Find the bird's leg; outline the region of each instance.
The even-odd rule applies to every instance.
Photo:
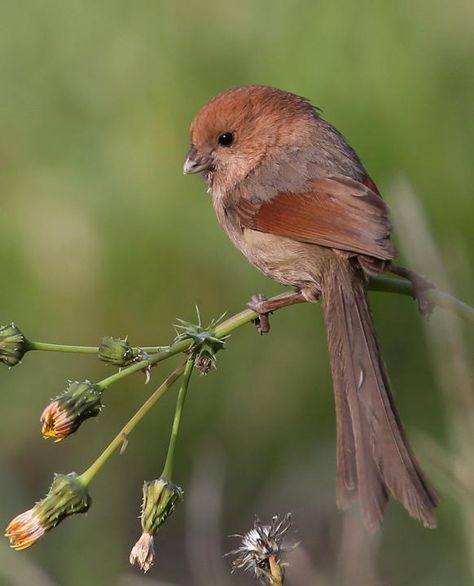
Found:
[[[302,303],[307,301],[301,292],[294,292],[283,295],[276,299],[268,300],[268,298],[263,295],[259,294],[252,296],[250,300],[247,304],[247,307],[258,314],[258,317],[254,320],[257,330],[261,335],[270,331],[269,314],[276,310],[293,304]]]
[[[408,280],[412,283],[414,295],[414,299],[416,299],[419,311],[423,316],[428,316],[432,313],[434,306],[428,295],[429,290],[435,287],[432,282],[422,275],[413,270],[407,268],[392,264],[389,271]]]

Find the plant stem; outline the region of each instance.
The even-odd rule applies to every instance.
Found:
[[[192,344],[192,340],[183,340],[172,345],[165,350],[152,355],[148,358],[132,365],[97,383],[103,390],[115,382],[149,366],[153,366],[171,357],[188,350]],[[474,321],[474,308],[464,303],[447,293],[437,289],[433,289],[428,292],[434,305],[450,309],[461,316],[470,321]],[[413,288],[410,282],[402,279],[377,276],[370,279],[369,286],[370,290],[389,292],[413,297]],[[244,325],[250,322],[257,317],[256,313],[249,309],[245,309],[224,321],[214,328],[214,335],[219,338],[223,338]],[[283,293],[270,299],[275,300],[285,297],[288,293]]]
[[[27,340],[27,351],[48,351],[68,353],[77,353],[94,354],[98,353],[99,348],[94,346],[84,346],[72,345],[58,344]],[[139,349],[150,354],[159,352],[164,348],[160,346],[153,346],[151,347],[140,347]]]
[[[174,382],[181,376],[185,369],[185,364],[182,364],[173,371],[165,380],[150,396],[116,436],[105,449],[90,467],[79,477],[86,487],[110,457],[123,443],[127,439],[129,435],[136,426],[155,404],[171,387]]]
[[[134,373],[155,365],[171,357],[186,351],[192,346],[192,340],[183,340],[168,347],[150,347],[142,349],[150,353],[149,357],[119,371],[97,383],[98,387],[103,390],[118,381],[129,376]],[[445,292],[437,289],[432,289],[427,292],[435,306],[443,307],[452,311],[469,321],[474,322],[474,308]],[[414,297],[413,288],[410,282],[402,279],[379,276],[370,279],[369,290],[388,292]],[[214,328],[214,335],[219,338],[223,338],[239,328],[255,319],[258,315],[250,309],[245,309],[224,321]],[[68,352],[76,352],[91,353],[96,352],[98,348],[81,346],[71,346],[38,342],[28,342],[29,349]],[[271,298],[270,301],[285,297],[288,293],[284,293]]]
[[[183,379],[178,394],[176,407],[169,444],[167,454],[165,465],[161,476],[166,479],[171,479],[172,477],[174,457],[175,449],[185,400],[190,380],[194,365],[194,357],[189,357],[186,363]]]
[[[448,293],[439,289],[434,288],[427,291],[427,295],[435,306],[450,310],[457,314],[468,321],[474,322],[474,307],[465,303]],[[413,288],[410,282],[406,280],[381,276],[370,278],[369,287],[370,290],[387,292],[405,295],[413,297]]]
[[[284,575],[281,566],[272,554],[269,558],[269,562],[272,580],[272,586],[283,586],[283,577]]]
[[[87,346],[67,345],[33,341],[28,340],[27,345],[28,351],[49,351],[71,353],[82,353],[93,354],[98,352],[98,347]]]

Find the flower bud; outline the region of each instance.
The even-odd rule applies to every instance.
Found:
[[[9,325],[0,326],[0,362],[10,367],[17,365],[21,360],[27,350],[27,341],[25,337],[15,324],[13,322]]]
[[[100,412],[102,408],[101,398],[102,392],[99,387],[87,380],[81,381],[70,382],[66,391],[51,401],[44,410],[40,418],[42,425],[42,434],[45,439],[52,438],[57,442],[72,434],[78,429],[82,422],[89,418],[97,416]]]
[[[170,514],[174,511],[175,506],[183,497],[183,492],[181,488],[164,478],[160,478],[149,482],[145,482],[143,486],[143,497],[141,519],[141,523],[143,531],[141,536],[132,549],[130,556],[130,564],[137,564],[145,573],[154,563],[155,558],[154,549],[154,536]]]
[[[98,354],[99,359],[107,363],[120,367],[125,367],[133,363],[136,359],[140,357],[140,350],[136,348],[132,348],[128,343],[126,339],[115,338],[111,337],[104,337],[99,347]]]
[[[47,495],[32,508],[14,518],[6,528],[5,535],[10,540],[10,544],[13,549],[20,550],[28,548],[47,532],[56,526],[65,518],[71,515],[87,512],[91,503],[91,499],[86,488],[75,472],[67,475],[55,475],[52,485]]]

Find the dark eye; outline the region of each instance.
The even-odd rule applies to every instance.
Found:
[[[234,136],[232,132],[225,132],[218,137],[218,142],[221,146],[228,147],[232,145],[234,138]]]

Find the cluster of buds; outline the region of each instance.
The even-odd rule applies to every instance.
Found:
[[[127,339],[116,338],[108,336],[103,338],[98,350],[98,356],[100,360],[109,364],[119,367],[126,367],[133,363],[146,357],[146,354],[139,348],[134,348],[129,345]]]
[[[155,559],[154,544],[154,536],[174,509],[177,503],[183,499],[183,492],[180,487],[163,478],[143,483],[143,496],[141,518],[142,534],[132,549],[130,555],[130,563],[138,565],[142,571],[147,572],[154,563]]]
[[[211,367],[215,367],[217,353],[224,348],[227,336],[220,338],[216,337],[214,333],[215,328],[219,323],[223,319],[224,315],[217,319],[212,320],[207,327],[202,327],[199,311],[197,307],[198,323],[196,324],[179,319],[175,327],[177,334],[175,342],[186,340],[191,340],[192,344],[189,350],[189,354],[194,357],[194,364],[201,374],[206,374],[210,371]]]
[[[73,433],[78,429],[82,422],[89,418],[97,416],[100,412],[102,408],[101,398],[102,390],[96,385],[87,380],[83,381],[70,381],[67,389],[48,404],[42,413],[40,420],[42,424],[42,434],[45,439],[53,438],[57,443]]]
[[[75,473],[65,475],[56,475],[49,491],[45,498],[40,501],[32,508],[14,518],[9,524],[5,531],[5,536],[9,538],[11,547],[18,550],[26,549],[38,541],[45,533],[53,528],[68,516],[87,512],[92,502],[86,487]]]
[[[28,348],[28,342],[24,335],[14,323],[10,323],[12,324],[0,326],[0,362],[10,367],[16,366],[22,359]]]

